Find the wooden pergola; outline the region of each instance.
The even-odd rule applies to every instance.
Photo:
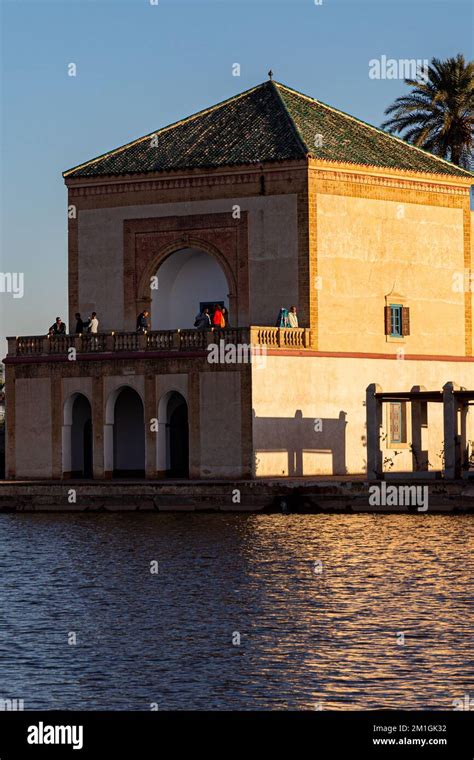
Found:
[[[417,416],[421,417],[420,406],[423,402],[443,403],[443,440],[444,456],[443,477],[447,479],[461,478],[463,459],[463,449],[467,449],[466,434],[466,418],[469,406],[474,404],[474,390],[467,390],[450,381],[443,386],[442,390],[424,390],[415,388],[409,391],[395,392],[386,392],[376,383],[370,384],[366,391],[367,447],[367,474],[369,480],[378,480],[384,478],[380,440],[380,431],[383,419],[383,404],[393,401],[409,401],[412,405],[412,418]],[[415,437],[420,435],[417,429]]]

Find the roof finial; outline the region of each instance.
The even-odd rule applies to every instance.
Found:
[[[271,81],[273,77],[273,72],[271,68],[268,72],[268,74],[270,81]]]

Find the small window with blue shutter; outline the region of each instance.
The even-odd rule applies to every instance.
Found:
[[[403,337],[402,326],[402,304],[391,304],[390,307],[390,337]]]
[[[385,334],[390,338],[399,339],[410,335],[410,309],[402,304],[393,303],[386,306],[385,309]]]

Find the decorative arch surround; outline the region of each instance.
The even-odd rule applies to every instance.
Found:
[[[224,300],[234,322],[238,309],[238,301],[233,273],[222,254],[216,249],[212,251],[209,245],[200,240],[190,239],[186,248],[169,246],[150,262],[138,286],[138,295],[136,309],[137,314],[147,308],[151,315],[152,329],[161,329],[172,330],[192,327],[201,300]],[[150,279],[157,274],[160,284],[158,290],[150,290]],[[161,303],[165,308],[156,326],[156,313]],[[168,300],[178,299],[176,305],[177,313]],[[181,292],[180,296],[172,295],[175,285]],[[162,291],[163,281],[168,282],[169,288]],[[175,271],[174,280],[169,281],[170,271]],[[172,268],[165,274],[169,264]],[[167,320],[164,313],[168,314]]]
[[[166,258],[183,248],[196,248],[212,255],[220,265],[226,277],[229,289],[229,307],[232,323],[236,326],[248,325],[249,304],[248,247],[247,212],[241,211],[241,219],[233,219],[231,207],[228,213],[166,217],[124,221],[124,311],[125,329],[134,329],[137,314],[145,308],[149,308],[151,302],[150,281]]]

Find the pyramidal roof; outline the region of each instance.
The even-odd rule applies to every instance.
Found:
[[[472,177],[472,173],[347,114],[274,81],[270,80],[251,89],[64,172],[64,178],[78,178],[138,174],[199,168],[208,168],[303,159],[308,156],[328,161],[435,174]]]

